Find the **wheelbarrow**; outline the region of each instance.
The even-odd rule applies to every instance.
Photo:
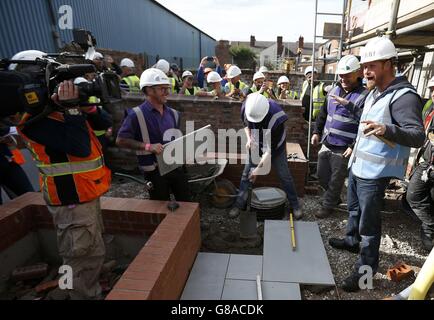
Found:
[[[232,207],[237,197],[238,190],[229,180],[217,178],[222,175],[228,163],[228,159],[216,159],[216,164],[204,164],[206,165],[195,164],[186,166],[187,172],[187,177],[193,199],[196,200],[206,192],[209,201],[214,208],[224,209]],[[116,172],[114,175],[120,178],[127,178],[143,185],[148,190],[153,188],[152,183],[130,175]]]
[[[202,165],[196,164],[187,166],[187,176],[190,189],[194,199],[198,199],[198,197],[206,193],[209,201],[213,207],[223,209],[232,207],[237,197],[238,191],[236,187],[228,180],[219,178],[223,173],[228,163],[228,159],[216,159],[216,164],[208,164]]]

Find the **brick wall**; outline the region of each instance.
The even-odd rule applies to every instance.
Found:
[[[181,112],[183,126],[182,127],[183,132],[185,132],[185,121],[195,121],[195,128],[198,129],[211,123],[213,132],[217,133],[219,129],[234,129],[238,131],[244,127],[240,117],[241,103],[236,101],[232,101],[228,99],[216,100],[209,98],[177,96],[169,97],[168,105]],[[301,145],[304,154],[306,154],[307,140],[307,125],[303,118],[302,109],[300,101],[290,101],[290,103],[282,101],[279,103],[290,119],[286,122],[287,132],[287,142],[297,143]],[[133,171],[137,169],[137,161],[134,153],[127,150],[122,150],[112,145],[108,152],[108,160],[114,168],[126,171]],[[122,123],[126,109],[140,105],[143,101],[143,97],[131,96],[124,98],[121,102],[108,106],[109,112],[113,115],[114,121],[114,135],[116,135]]]
[[[201,247],[200,216],[199,204],[193,203],[180,203],[180,209],[171,213],[167,207],[168,202],[149,201],[130,199],[122,199],[102,198],[102,205],[103,218],[107,233],[118,234],[138,235],[145,234],[150,237],[146,244],[129,266],[108,296],[106,300],[175,300],[180,298],[197,254]],[[38,229],[53,228],[52,219],[40,193],[28,193],[2,206],[0,213],[0,233],[2,237],[0,244],[0,252],[26,236],[30,232]]]

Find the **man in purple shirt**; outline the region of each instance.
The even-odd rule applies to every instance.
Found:
[[[153,187],[150,193],[151,200],[170,201],[170,193],[173,193],[177,201],[190,201],[190,194],[187,179],[183,168],[179,168],[171,172],[164,176],[161,176],[158,169],[156,156],[163,153],[163,145],[169,142],[164,140],[164,135],[166,131],[180,128],[179,113],[166,105],[168,96],[170,91],[170,83],[168,78],[162,71],[152,68],[143,72],[140,81],[140,88],[146,96],[146,101],[141,105],[128,111],[127,115],[118,134],[117,143],[119,147],[135,150],[137,155],[140,169],[144,172],[146,180],[152,182]]]

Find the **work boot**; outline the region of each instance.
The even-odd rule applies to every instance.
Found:
[[[421,238],[423,247],[426,251],[431,252],[434,246],[434,239],[433,239],[425,234],[423,231],[421,234]]]
[[[301,208],[297,209],[294,209],[293,211],[294,219],[296,220],[300,220],[303,216],[303,212]]]
[[[358,245],[351,246],[346,243],[344,239],[331,238],[330,240],[329,238],[329,245],[334,248],[337,249],[341,250],[345,250],[355,254],[358,254],[360,251],[360,246]]]
[[[359,281],[363,274],[359,274],[359,273],[354,272],[344,280],[341,286],[342,289],[346,292],[356,292],[362,289],[360,287],[359,285]]]
[[[315,217],[319,219],[324,219],[328,217],[333,214],[334,210],[332,208],[328,208],[320,207],[322,208],[318,211],[320,212],[315,212]]]
[[[229,218],[234,219],[236,219],[240,214],[240,209],[236,207],[235,207],[231,209],[228,215],[229,215]]]

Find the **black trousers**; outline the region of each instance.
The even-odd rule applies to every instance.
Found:
[[[430,239],[434,240],[434,180],[432,177],[425,183],[421,178],[424,170],[428,169],[428,164],[422,162],[416,169],[410,181],[407,192],[407,200],[411,208],[416,215],[422,222],[422,232]]]
[[[33,192],[34,190],[27,176],[22,168],[17,164],[13,162],[0,161],[0,186],[5,187],[9,190],[13,192],[15,196],[19,196],[28,192]],[[0,205],[2,204],[1,191],[0,193]]]
[[[175,197],[176,201],[183,202],[191,202],[191,196],[189,187],[187,177],[183,168],[179,168],[175,170],[162,177],[160,174],[158,169],[151,172],[145,173],[145,179],[153,183],[153,188],[150,192],[150,196],[151,200],[164,201],[170,201],[170,194],[173,193]]]

